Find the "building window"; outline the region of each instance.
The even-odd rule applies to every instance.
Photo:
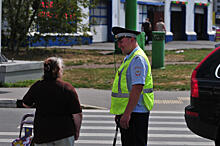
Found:
[[[217,6],[217,11],[220,11],[220,5]]]
[[[107,25],[107,1],[105,0],[101,0],[98,2],[97,3],[95,8],[90,8],[90,25]]]
[[[147,17],[147,5],[139,5],[139,19],[138,30],[141,30],[141,26],[143,22],[144,22]]]

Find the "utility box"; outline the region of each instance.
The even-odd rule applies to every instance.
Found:
[[[165,32],[163,31],[152,31],[152,68],[164,68],[164,63],[165,47]]]

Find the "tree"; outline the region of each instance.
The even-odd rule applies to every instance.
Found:
[[[65,33],[69,33],[82,32],[85,34],[89,29],[89,25],[81,23],[83,19],[89,15],[84,12],[84,8],[88,8],[90,6],[90,0],[3,0],[3,24],[5,25],[2,33],[3,43],[5,46],[6,44],[9,50],[15,51],[19,51],[20,46],[25,44],[27,41],[27,36],[35,32],[35,38],[39,38],[42,33],[58,33],[60,34]]]

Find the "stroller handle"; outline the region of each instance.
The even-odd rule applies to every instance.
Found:
[[[21,138],[21,135],[23,127],[24,124],[28,124],[33,125],[33,121],[24,121],[29,117],[34,117],[34,114],[29,114],[31,113],[24,115],[21,121],[20,128],[19,138]]]
[[[21,121],[22,123],[26,118],[30,117],[34,117],[34,114],[29,113],[25,115],[24,115]]]

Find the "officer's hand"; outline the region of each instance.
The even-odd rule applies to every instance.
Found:
[[[130,115],[123,114],[120,120],[120,127],[124,129],[130,128],[129,127]]]

